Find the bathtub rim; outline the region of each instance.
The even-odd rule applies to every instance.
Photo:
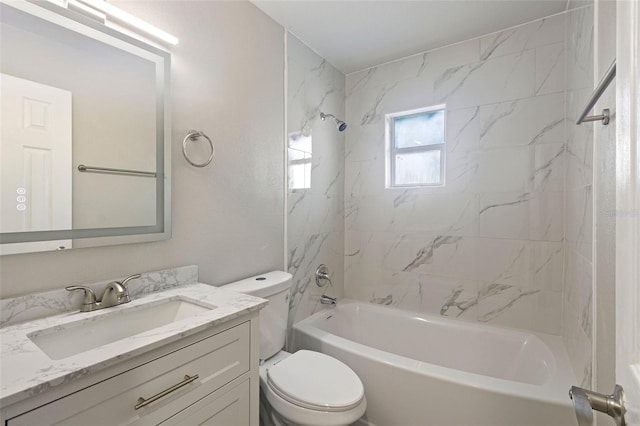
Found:
[[[386,306],[348,299],[342,299],[336,307],[322,310],[304,319],[293,325],[293,343],[296,350],[300,349],[298,333],[358,356],[362,356],[369,360],[381,362],[403,370],[466,387],[475,387],[502,395],[514,396],[567,407],[573,406],[567,392],[572,384],[577,383],[561,337],[547,334],[498,325],[479,323],[432,314],[391,308]],[[547,383],[538,385],[498,378],[438,365],[413,359],[365,345],[336,335],[316,327],[315,324],[325,318],[332,310],[347,305],[360,305],[367,309],[395,314],[412,318],[416,317],[437,322],[453,322],[475,328],[489,328],[513,334],[532,335],[540,339],[554,357],[555,369]]]

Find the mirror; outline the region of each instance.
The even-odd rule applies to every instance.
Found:
[[[54,4],[13,1],[0,3],[0,96],[1,100],[0,131],[0,254],[8,254],[158,240],[170,237],[169,122],[165,99],[169,83],[170,55],[165,51],[118,31],[96,20]]]

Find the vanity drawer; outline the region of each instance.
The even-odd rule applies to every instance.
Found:
[[[161,424],[162,426],[200,425],[213,426],[246,426],[250,425],[250,395],[250,379],[247,378],[239,383],[230,383],[217,391],[207,396]]]
[[[157,424],[170,417],[246,372],[250,370],[250,323],[246,322],[230,329],[185,347],[29,412],[8,420],[8,426],[54,424],[71,425]],[[135,409],[141,397],[147,400],[163,393],[158,399],[141,408]],[[192,378],[198,374],[198,378],[191,381],[186,376]]]

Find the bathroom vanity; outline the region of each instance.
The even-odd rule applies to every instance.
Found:
[[[137,296],[128,304],[89,313],[70,312],[5,326],[0,330],[1,348],[0,374],[1,378],[0,400],[2,424],[11,425],[77,424],[88,425],[142,424],[167,424],[258,425],[258,311],[266,304],[265,300],[202,284],[190,284]],[[30,303],[28,299],[21,301],[25,306]]]

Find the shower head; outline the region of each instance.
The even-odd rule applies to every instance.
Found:
[[[325,119],[329,117],[334,119],[335,120],[337,129],[341,132],[345,130],[347,128],[347,124],[343,121],[335,117],[334,115],[330,114],[326,114],[322,112],[321,111],[320,116],[321,120],[325,121]]]

